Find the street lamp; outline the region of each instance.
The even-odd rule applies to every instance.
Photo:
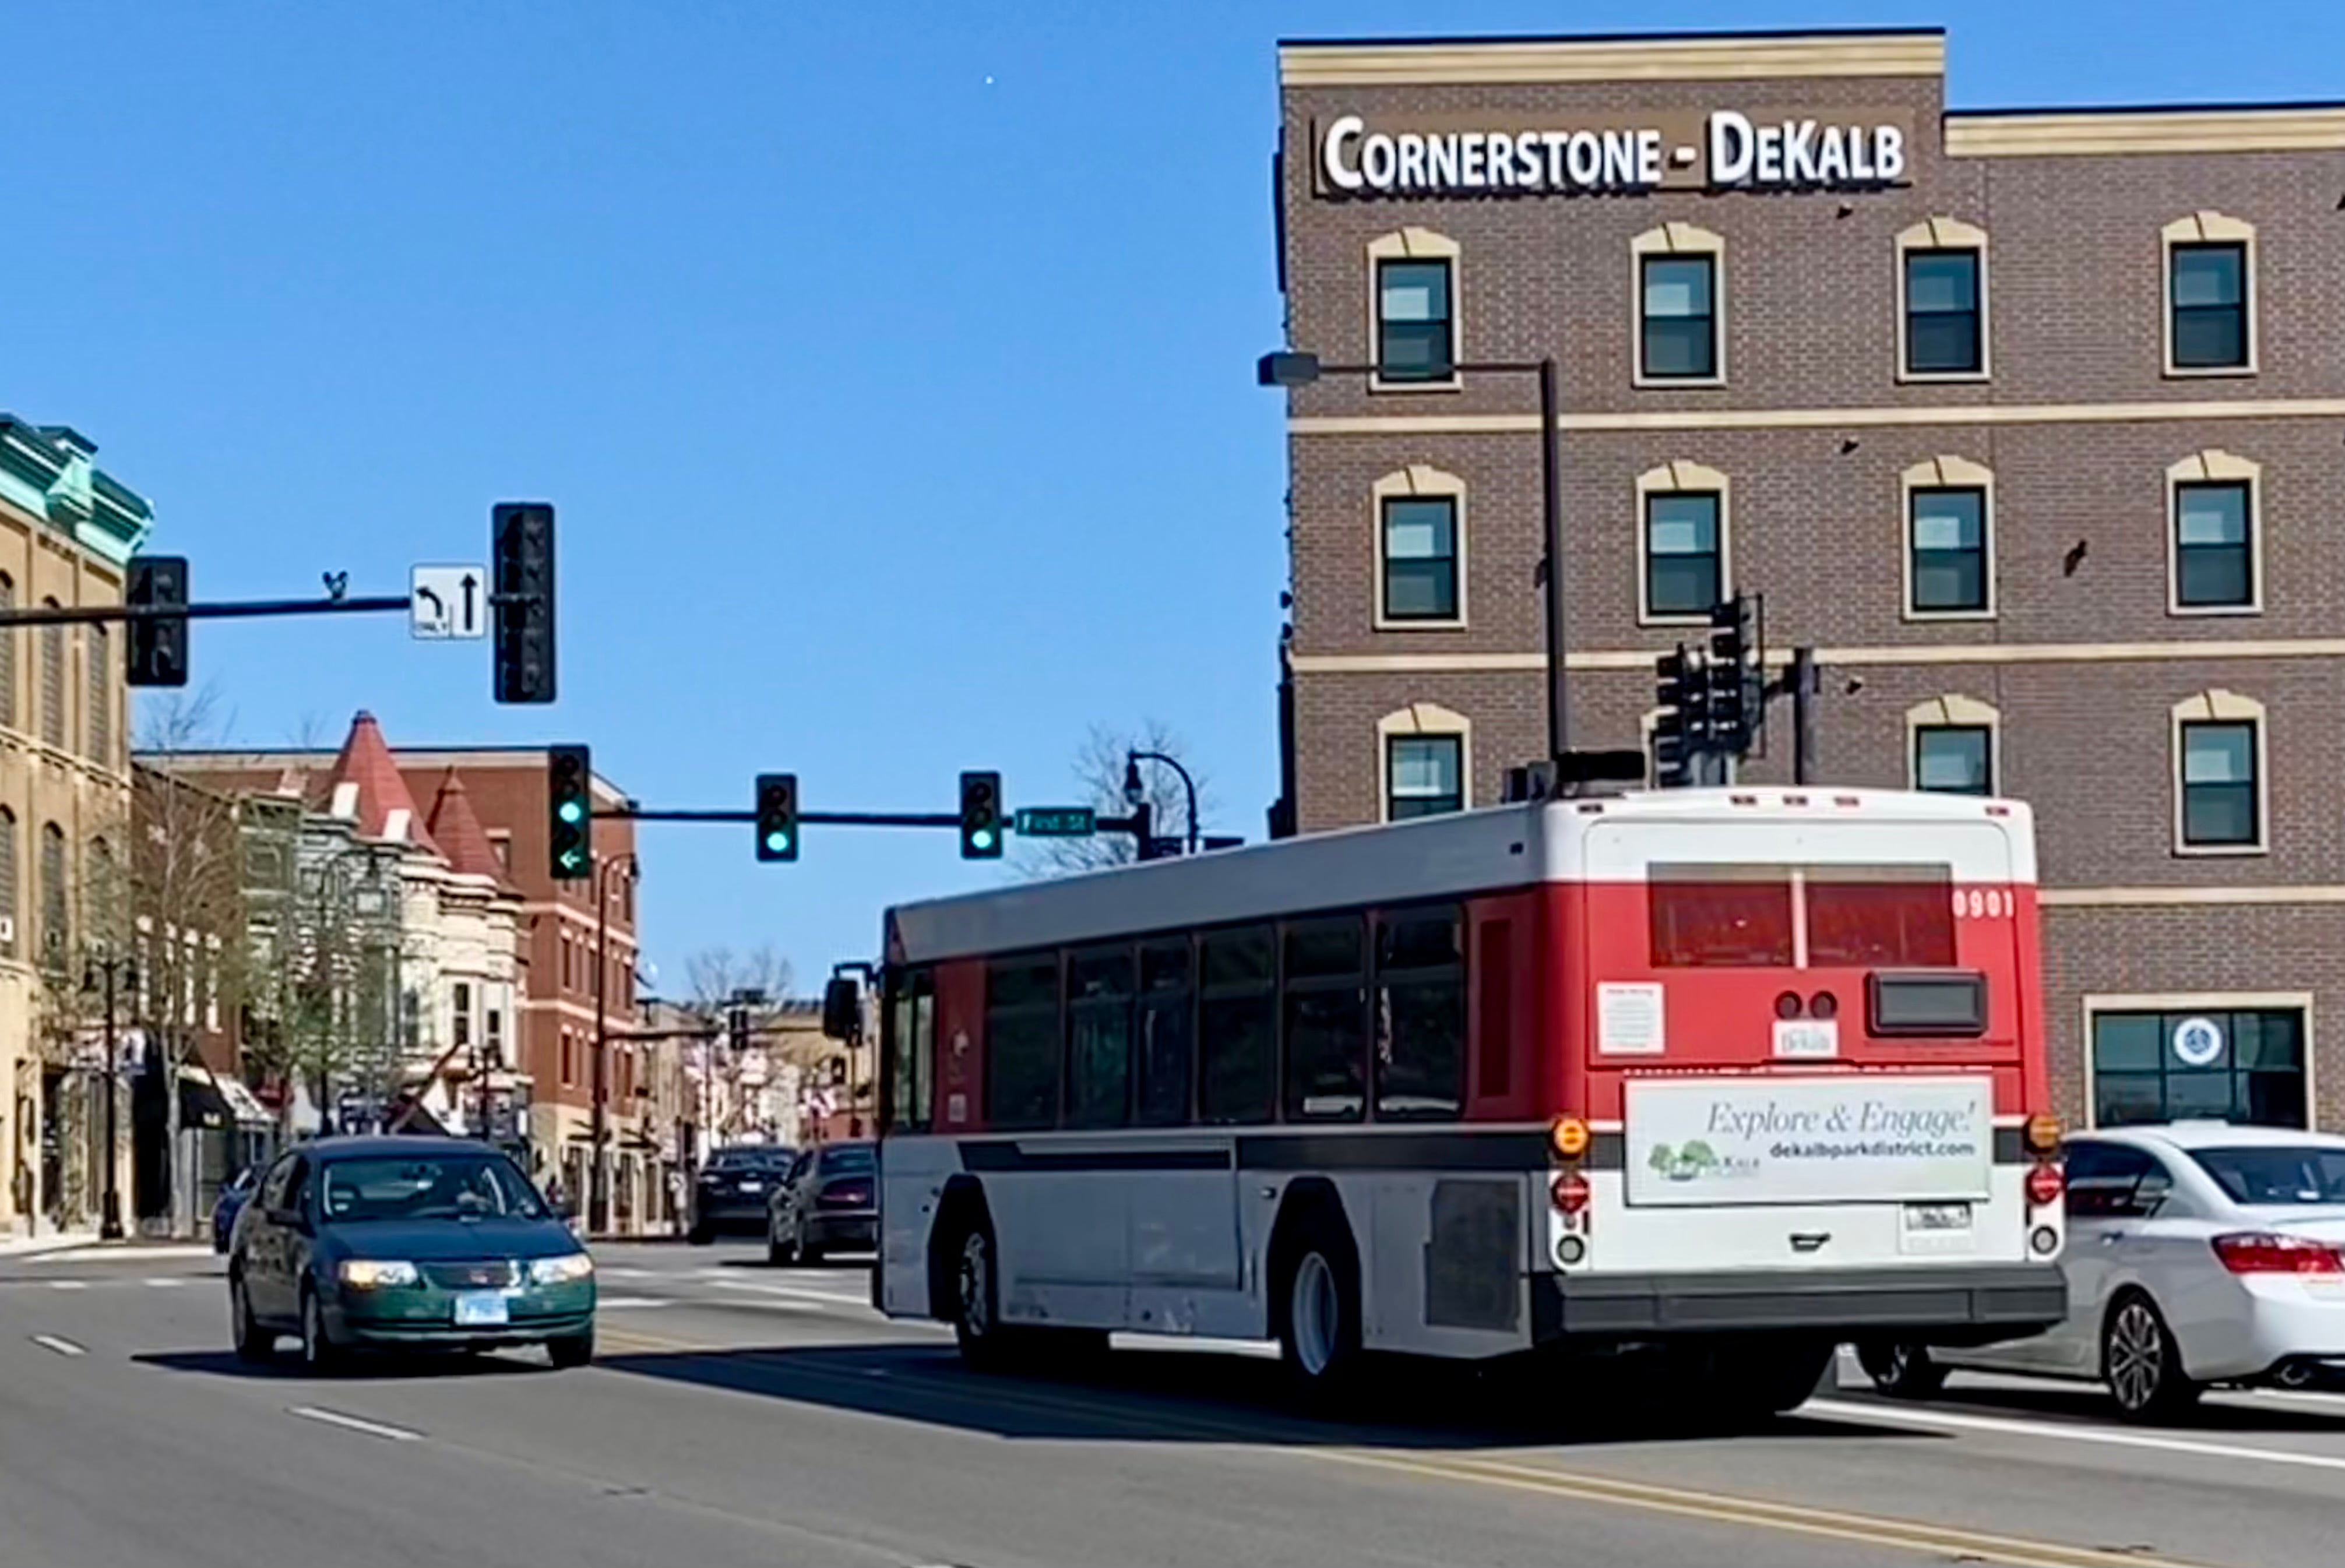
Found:
[[[1537,375],[1538,381],[1540,413],[1546,650],[1550,765],[1558,789],[1568,774],[1565,616],[1559,453],[1558,362],[1550,356],[1537,360],[1467,363],[1454,367],[1460,375]],[[1371,365],[1323,365],[1316,354],[1288,350],[1263,355],[1256,369],[1259,386],[1293,389],[1313,385],[1325,374],[1375,375],[1377,367]]]
[[[104,1022],[105,1156],[100,1237],[105,1240],[123,1240],[125,1234],[118,1182],[118,1167],[117,1006],[117,989],[136,985],[136,959],[123,956],[87,959],[81,986],[85,995],[103,991]],[[178,1092],[175,1083],[166,1092]]]
[[[1152,761],[1172,768],[1183,782],[1186,796],[1186,850],[1192,856],[1199,852],[1199,833],[1197,793],[1193,780],[1183,765],[1175,758],[1157,751],[1129,750],[1122,790],[1128,804],[1137,808],[1146,796],[1138,764],[1141,761]]]
[[[611,873],[624,870],[631,884],[640,879],[637,856],[631,852],[604,861],[597,866],[595,878],[597,934],[594,987],[595,1019],[594,1051],[592,1077],[591,1152],[588,1229],[590,1236],[608,1231],[610,1191],[606,1141],[608,1134],[607,987],[607,933]]]

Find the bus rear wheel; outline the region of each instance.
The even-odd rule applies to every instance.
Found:
[[[1339,1397],[1355,1384],[1363,1357],[1356,1253],[1347,1232],[1324,1212],[1308,1218],[1293,1245],[1284,1249],[1284,1269],[1276,1330],[1289,1382],[1306,1401],[1322,1404]]]

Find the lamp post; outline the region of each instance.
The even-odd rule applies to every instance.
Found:
[[[610,1196],[608,1159],[607,960],[608,911],[612,872],[624,870],[631,883],[638,877],[638,858],[631,852],[598,864],[595,879],[597,936],[594,986],[595,1026],[592,1082],[591,1143],[588,1215],[589,1235],[601,1234],[608,1229]]]
[[[1128,804],[1138,807],[1145,798],[1145,789],[1138,767],[1140,761],[1151,761],[1169,767],[1181,778],[1186,795],[1186,852],[1193,856],[1199,851],[1199,833],[1197,792],[1193,777],[1178,760],[1159,751],[1128,750],[1123,791]]]
[[[100,1236],[103,1240],[121,1240],[125,1235],[118,1180],[117,1071],[117,988],[135,986],[135,960],[127,955],[89,959],[86,964],[82,987],[85,993],[103,992],[103,1033],[105,1061],[102,1081],[105,1092],[103,1185]],[[167,1092],[177,1092],[176,1083]]]
[[[1549,763],[1558,789],[1566,776],[1568,744],[1565,621],[1559,453],[1559,390],[1557,361],[1550,356],[1537,360],[1463,363],[1453,368],[1460,375],[1536,375],[1539,385],[1545,607],[1545,649],[1548,670],[1548,711]],[[1371,365],[1323,365],[1315,353],[1280,350],[1262,357],[1257,365],[1258,385],[1290,389],[1309,386],[1326,374],[1373,375],[1377,368]]]

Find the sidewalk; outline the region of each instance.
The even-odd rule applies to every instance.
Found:
[[[96,1246],[99,1244],[98,1233],[92,1231],[46,1232],[35,1236],[14,1238],[0,1237],[0,1259],[25,1258],[53,1252]]]

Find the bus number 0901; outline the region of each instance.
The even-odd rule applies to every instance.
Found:
[[[2001,889],[1958,889],[1953,892],[1953,912],[1956,917],[1983,918],[2001,918],[2015,913],[2015,900]]]

